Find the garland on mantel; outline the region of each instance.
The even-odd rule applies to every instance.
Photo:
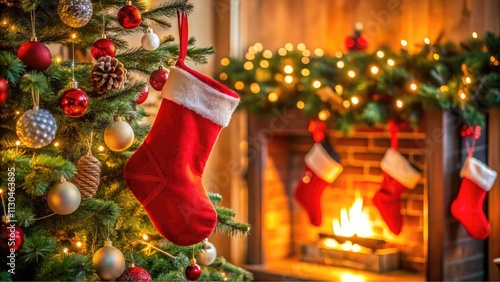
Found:
[[[429,38],[425,39],[417,53],[410,54],[407,49],[407,41],[401,40],[402,48],[397,54],[384,47],[373,53],[355,51],[347,53],[338,52],[332,56],[326,54],[320,49],[310,50],[302,43],[295,46],[287,44],[275,52],[265,50],[260,42],[250,47],[245,59],[225,58],[221,60],[221,71],[216,75],[222,83],[237,90],[241,97],[240,107],[255,113],[270,113],[274,108],[297,107],[313,118],[318,118],[334,124],[335,129],[348,133],[355,124],[379,125],[386,124],[390,120],[401,122],[405,121],[415,126],[419,125],[423,110],[432,108],[455,112],[461,119],[464,125],[484,126],[485,120],[484,113],[487,108],[500,104],[500,38],[492,33],[488,33],[480,40],[475,32],[472,38],[458,45],[452,43],[440,44],[431,44]]]

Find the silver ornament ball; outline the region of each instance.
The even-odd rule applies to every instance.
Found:
[[[47,201],[49,206],[52,211],[59,215],[67,215],[73,213],[80,206],[81,200],[81,195],[79,190],[73,183],[66,181],[62,181],[51,188],[49,192],[47,197]]]
[[[198,263],[198,264],[206,266],[210,265],[216,260],[217,256],[217,251],[214,245],[210,242],[206,241],[203,246],[201,252],[197,254],[196,259]]]
[[[99,277],[103,280],[113,280],[119,277],[123,272],[125,268],[125,259],[121,251],[116,248],[112,246],[112,241],[106,240],[103,247],[96,251],[92,259],[93,264]]]
[[[92,16],[93,12],[93,8],[92,4],[90,0],[60,0],[58,6],[58,14],[61,20],[67,25],[73,28],[79,28],[84,26],[88,23]]]
[[[142,45],[145,50],[149,50],[149,51],[157,49],[160,45],[160,39],[158,35],[154,33],[152,29],[149,26],[146,32],[143,36],[141,40]]]
[[[56,121],[49,111],[44,109],[33,109],[25,112],[18,120],[16,124],[16,132],[18,137],[23,144],[31,148],[40,148],[46,146],[52,142],[55,137],[57,129]]]

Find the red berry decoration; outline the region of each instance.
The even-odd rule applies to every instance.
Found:
[[[188,280],[193,281],[197,281],[200,277],[202,272],[201,267],[197,264],[196,263],[196,258],[195,260],[194,258],[190,260],[190,265],[187,266],[185,270],[185,276]]]
[[[69,117],[76,118],[83,116],[87,110],[89,101],[87,94],[82,90],[78,88],[78,85],[75,80],[71,85],[69,89],[65,90],[61,96],[60,101],[60,105],[65,115]]]
[[[138,8],[132,5],[132,1],[130,0],[129,0],[126,5],[121,8],[118,12],[118,16],[117,16],[119,23],[123,28],[128,29],[133,29],[137,27],[141,24],[142,18],[142,16]]]
[[[116,53],[116,47],[112,41],[108,39],[103,34],[103,38],[97,40],[92,44],[91,49],[91,53],[94,59],[97,60],[102,57],[107,56],[114,57]]]
[[[137,105],[139,105],[143,103],[147,100],[149,92],[149,87],[146,85],[137,98],[135,102],[136,102]]]
[[[356,23],[354,30],[354,34],[352,36],[348,36],[345,40],[345,45],[347,50],[350,51],[362,51],[366,49],[368,44],[366,37],[362,34],[363,32],[363,24],[361,23]]]
[[[168,78],[169,73],[161,66],[160,66],[158,70],[153,71],[150,76],[149,81],[151,85],[155,90],[160,91],[162,90]]]
[[[122,273],[116,280],[117,281],[121,281],[140,282],[151,282],[152,278],[150,274],[144,269],[140,267],[135,266],[132,264],[129,268]]]
[[[50,51],[47,46],[43,42],[38,42],[35,38],[30,41],[23,43],[19,48],[17,52],[17,56],[28,68],[33,70],[42,71],[46,69],[50,66],[52,57]]]
[[[4,216],[2,218],[3,223],[0,229],[0,250],[7,253],[18,252],[22,246],[24,242],[24,233],[18,225],[14,223],[9,223],[8,217]]]
[[[8,95],[8,81],[4,78],[0,77],[0,106],[1,106],[6,102]]]

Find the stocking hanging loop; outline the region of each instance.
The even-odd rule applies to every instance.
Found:
[[[188,22],[187,13],[184,11],[177,11],[178,22],[180,47],[179,52],[179,56],[178,60],[183,62],[186,57],[187,53],[188,41]]]
[[[398,148],[398,136],[399,130],[398,126],[395,121],[391,120],[388,123],[388,127],[390,135],[391,148],[392,148],[395,150],[399,149]]]
[[[326,126],[325,122],[324,122],[320,120],[310,120],[308,126],[308,130],[312,135],[314,141],[318,143],[319,142],[323,141],[324,137],[325,139],[325,134]]]

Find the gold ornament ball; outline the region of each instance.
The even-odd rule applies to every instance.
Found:
[[[81,202],[81,195],[79,190],[72,182],[64,181],[57,184],[51,188],[48,194],[47,199],[48,204],[51,210],[57,214],[62,215],[67,215],[73,213],[79,206]]]
[[[67,25],[73,28],[79,28],[84,26],[88,23],[92,16],[93,12],[93,8],[92,4],[90,0],[60,0],[58,6],[58,14],[61,20]]]
[[[132,127],[128,123],[121,120],[121,117],[116,117],[114,122],[107,126],[104,133],[104,140],[106,144],[111,150],[116,151],[122,151],[128,149],[132,145],[135,136]]]
[[[197,262],[201,265],[207,266],[210,265],[216,260],[217,256],[217,251],[214,245],[210,242],[206,241],[203,246],[201,252],[197,254],[196,258]]]
[[[112,241],[106,240],[103,247],[96,251],[92,259],[93,264],[99,277],[103,280],[113,280],[119,277],[123,272],[125,268],[125,259],[121,251],[116,248],[112,246]]]

